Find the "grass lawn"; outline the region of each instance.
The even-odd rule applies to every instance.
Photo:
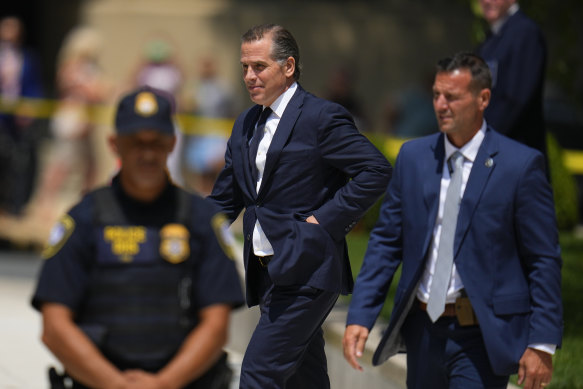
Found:
[[[563,279],[562,288],[564,308],[564,335],[562,348],[557,351],[554,358],[554,372],[552,381],[548,389],[583,389],[583,239],[575,237],[568,233],[562,233],[560,239],[563,261],[562,275]],[[347,238],[353,273],[355,279],[361,266],[368,241],[368,235],[357,232],[351,232]],[[396,274],[391,286],[387,300],[381,315],[388,319],[392,307],[392,303],[398,279],[400,275]],[[516,382],[515,377],[512,382]]]

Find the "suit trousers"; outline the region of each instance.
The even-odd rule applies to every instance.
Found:
[[[327,371],[327,363],[324,347],[322,325],[338,298],[338,293],[326,291],[303,285],[283,286],[274,286],[265,267],[258,266],[252,270],[260,273],[253,279],[259,284],[257,289],[260,297],[260,318],[246,350],[241,369],[240,382],[240,389],[281,388],[325,389],[330,387]]]
[[[434,324],[430,319],[427,313],[414,304],[401,330],[407,349],[407,388],[412,389],[430,388],[435,389],[477,389],[481,388],[506,389],[509,377],[495,375],[492,370],[479,326],[460,326],[456,317],[441,317]]]

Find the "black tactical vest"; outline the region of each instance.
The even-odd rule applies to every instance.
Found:
[[[94,238],[96,252],[85,303],[78,319],[79,325],[96,344],[105,356],[120,369],[137,368],[155,372],[165,365],[176,353],[186,336],[197,324],[196,313],[191,305],[193,261],[189,246],[191,210],[189,194],[177,187],[177,206],[175,220],[159,228],[131,225],[126,219],[111,188],[106,186],[94,192]]]

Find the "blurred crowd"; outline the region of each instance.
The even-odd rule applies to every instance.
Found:
[[[133,70],[125,82],[114,84],[100,65],[103,44],[100,34],[94,29],[84,26],[73,28],[63,40],[56,59],[56,71],[53,88],[48,88],[41,76],[40,60],[32,50],[24,46],[24,25],[18,17],[10,16],[0,19],[0,188],[0,240],[3,244],[35,248],[43,244],[55,220],[86,192],[107,182],[115,174],[118,164],[105,147],[105,141],[112,129],[106,118],[113,100],[137,86],[146,85],[164,91],[173,97],[177,113],[204,119],[223,119],[218,126],[214,120],[200,120],[191,128],[176,128],[178,145],[168,161],[168,168],[173,181],[192,191],[205,195],[209,194],[217,174],[222,167],[226,141],[224,120],[232,120],[241,107],[230,85],[221,76],[215,59],[209,55],[199,59],[192,69],[187,68],[176,51],[170,38],[163,36],[149,37],[144,45],[141,57],[137,59]]]

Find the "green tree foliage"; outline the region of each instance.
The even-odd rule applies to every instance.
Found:
[[[563,152],[553,135],[547,134],[547,149],[551,181],[554,195],[556,216],[559,229],[564,230],[572,230],[576,225],[578,221],[578,196],[577,187],[573,176],[566,167],[563,161]]]

